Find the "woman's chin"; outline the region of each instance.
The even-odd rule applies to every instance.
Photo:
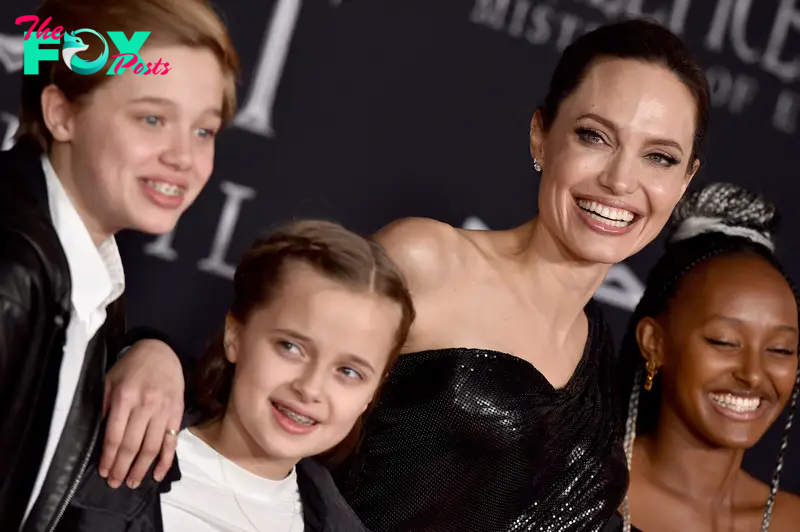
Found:
[[[570,252],[582,262],[603,265],[612,266],[625,260],[639,250],[631,250],[629,246],[620,245],[616,246],[600,242],[579,242],[569,246]]]

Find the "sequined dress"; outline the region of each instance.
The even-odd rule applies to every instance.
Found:
[[[374,532],[599,532],[617,509],[627,488],[628,476],[622,443],[623,428],[614,385],[614,357],[611,336],[596,303],[592,302],[585,308],[589,319],[589,337],[581,360],[566,386],[556,390],[532,364],[508,354],[480,349],[456,348],[413,353],[402,356],[387,379],[372,414],[367,418],[363,442],[341,489],[367,528]]]

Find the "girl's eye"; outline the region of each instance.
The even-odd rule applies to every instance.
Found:
[[[361,374],[356,370],[352,368],[346,367],[342,367],[344,368],[340,368],[340,370],[346,377],[354,379],[362,380],[363,378]]]
[[[198,136],[205,139],[212,138],[216,136],[216,131],[209,129],[203,128],[199,128],[197,131]]]
[[[792,349],[778,348],[771,348],[773,349],[768,349],[768,351],[779,354],[784,355],[795,355],[796,351]]]
[[[142,118],[142,119],[147,125],[154,126],[158,125],[161,123],[161,119],[158,117],[153,115],[149,115]]]
[[[715,339],[713,338],[707,337],[706,340],[708,343],[715,346],[729,348],[736,347],[736,344],[727,341]]]
[[[301,354],[301,351],[297,345],[287,341],[281,341],[277,343],[282,350],[294,355],[298,355]]]

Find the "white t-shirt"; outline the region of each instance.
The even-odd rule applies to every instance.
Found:
[[[188,430],[182,430],[178,436],[177,451],[181,473],[181,480],[172,484],[170,491],[161,496],[164,532],[304,532],[302,509],[295,470],[285,479],[278,481],[262,478],[240,467],[220,454]]]

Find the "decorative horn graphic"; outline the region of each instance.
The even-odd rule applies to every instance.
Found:
[[[15,72],[23,69],[24,45],[24,38],[21,36],[0,34],[0,62],[8,73]]]
[[[107,43],[103,36],[92,29],[84,28],[73,32],[64,34],[64,41],[62,49],[62,55],[65,63],[70,70],[79,74],[88,75],[98,72],[107,62],[109,55],[109,51]],[[92,33],[101,39],[104,45],[104,51],[98,58],[92,61],[87,61],[75,55],[79,52],[87,50],[88,46],[76,35],[85,32]]]

